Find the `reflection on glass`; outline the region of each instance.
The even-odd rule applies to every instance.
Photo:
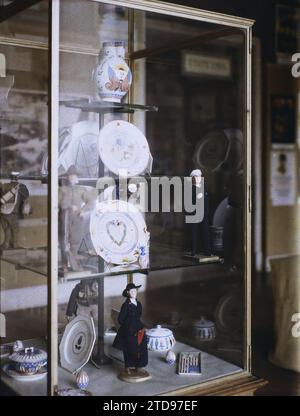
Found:
[[[1,287],[1,331],[0,336],[1,348],[1,381],[17,394],[29,395],[23,379],[40,380],[40,388],[37,394],[45,395],[47,391],[46,351],[47,347],[45,340],[47,333],[47,287],[45,278],[47,267],[47,223],[48,219],[47,200],[48,187],[43,182],[40,174],[42,159],[48,148],[48,54],[44,46],[48,43],[47,33],[48,23],[47,2],[42,2],[0,24],[0,52],[4,62],[0,79],[0,233]],[[34,361],[34,366],[21,365],[20,361],[25,362]],[[32,41],[40,43],[38,47],[33,47]],[[41,361],[39,363],[36,354],[40,354]],[[6,348],[7,354],[2,354]]]
[[[60,348],[59,389],[70,388],[67,357],[78,372],[82,365],[90,377],[100,369],[105,372],[106,382],[96,386],[90,381],[89,389],[95,394],[126,394],[128,385],[117,378],[124,361],[122,352],[112,346],[119,323],[117,318],[123,301],[121,293],[129,282],[140,286],[138,296],[143,306],[143,323],[156,335],[160,330],[158,324],[171,331],[176,341],[174,350],[177,355],[189,351],[201,352],[202,367],[207,369],[199,379],[184,380],[172,366],[161,364],[165,357],[160,349],[160,371],[155,366],[156,356],[150,351],[147,371],[159,381],[148,394],[159,394],[222,376],[239,372],[244,366],[244,218],[245,200],[244,155],[245,135],[244,115],[245,91],[244,32],[236,29],[109,5],[70,0],[61,3],[61,30],[59,182],[59,297],[64,300],[59,306]],[[159,176],[189,178],[192,185],[192,198],[202,198],[203,216],[201,224],[185,224],[186,210],[178,211],[179,191],[170,190],[171,203],[168,212],[144,212],[139,210],[141,200],[153,198],[151,182]],[[147,143],[139,158],[132,127],[128,127],[130,139],[123,133],[118,135],[118,128],[128,123],[139,129]],[[129,184],[117,175],[115,164],[122,166],[132,160],[126,176],[135,180]],[[75,334],[72,346],[66,342],[69,332]],[[139,172],[139,165],[146,154],[149,160]],[[72,347],[79,351],[81,360],[76,361]],[[101,186],[104,177],[110,179],[105,188]],[[133,394],[141,394],[136,384],[132,390]],[[85,328],[83,339],[79,333],[83,324]],[[70,16],[78,23],[70,25]],[[110,386],[117,386],[113,393]],[[123,205],[130,209],[124,212]]]

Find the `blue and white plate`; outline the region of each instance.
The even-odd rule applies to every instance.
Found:
[[[32,375],[23,374],[16,371],[15,372],[13,365],[10,363],[6,363],[8,364],[3,365],[2,370],[3,370],[5,374],[14,379],[17,381],[35,381],[42,380],[47,374],[47,370],[44,368],[40,370],[36,373]]]

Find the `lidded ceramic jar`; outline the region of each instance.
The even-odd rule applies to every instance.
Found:
[[[105,101],[116,102],[120,103],[122,98],[128,93],[132,80],[132,74],[125,60],[125,41],[113,41],[111,42],[104,42],[101,50],[99,54],[99,63],[94,72],[94,78],[100,98]]]
[[[15,370],[23,374],[32,375],[39,371],[43,367],[47,364],[47,353],[43,350],[33,347],[29,347],[31,348],[26,348],[22,350],[15,352],[9,356],[9,358]]]
[[[161,325],[157,325],[156,327],[147,331],[146,332],[148,349],[154,351],[168,351],[168,350],[172,349],[176,342],[173,333],[170,329],[164,328],[163,329]]]
[[[209,341],[213,340],[216,336],[216,330],[214,322],[207,320],[203,317],[202,317],[200,321],[195,321],[193,324],[192,332],[194,337],[199,340],[204,341]]]

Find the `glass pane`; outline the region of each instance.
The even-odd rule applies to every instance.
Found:
[[[59,215],[59,337],[60,341],[59,390],[74,388],[75,377],[70,374],[83,369],[91,380],[87,389],[95,395],[155,395],[202,383],[222,376],[241,372],[244,367],[245,206],[245,35],[243,31],[209,23],[82,0],[63,0],[61,4],[60,60]],[[121,296],[129,282],[138,286],[138,304]],[[155,382],[150,384],[123,382],[129,379],[146,379],[148,372]],[[166,358],[167,350],[173,350],[179,364],[167,365]],[[79,385],[86,381],[84,373],[80,373]],[[202,373],[192,377],[183,377],[188,372]],[[194,217],[198,221],[187,223],[187,216]],[[135,329],[130,332],[126,319]],[[102,382],[97,382],[100,373]]]
[[[48,256],[47,246],[48,190],[45,171],[43,167],[48,148],[48,52],[44,46],[34,47],[30,41],[34,39],[48,43],[47,24],[48,19],[47,2],[44,1],[0,24],[0,57],[1,63],[0,86],[0,191],[1,195],[0,232],[0,256],[1,294],[0,311],[1,315],[0,328],[1,356],[1,391],[24,395],[47,395],[47,371],[45,365],[47,361],[47,277],[46,273]],[[35,366],[24,366],[17,363],[20,358],[26,356],[25,360],[40,352],[41,362]],[[37,379],[36,383],[23,383],[25,378]],[[24,350],[32,346],[34,350]]]

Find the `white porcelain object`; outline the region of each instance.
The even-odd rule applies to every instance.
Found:
[[[171,350],[170,349],[166,355],[166,362],[170,365],[171,365],[175,364],[176,360],[176,354]]]
[[[171,349],[172,349],[176,342],[173,333],[170,329],[164,328],[163,329],[161,325],[157,325],[156,328],[151,329],[147,331],[146,332],[147,337],[148,349],[152,351],[167,351]]]
[[[120,103],[122,98],[128,93],[132,80],[132,74],[125,60],[125,42],[121,41],[117,41],[113,42],[104,42],[101,50],[99,54],[99,63],[94,73],[94,79],[96,83],[98,93],[101,99],[105,101],[117,102]]]
[[[140,211],[133,205],[121,200],[114,200],[110,201],[106,201],[96,204],[95,210],[91,213],[90,228],[91,239],[96,253],[104,259],[107,263],[111,263],[117,265],[134,263],[139,260],[141,246],[146,246],[149,238],[145,221]]]
[[[76,383],[78,388],[82,390],[84,390],[88,387],[89,381],[89,377],[87,373],[83,370],[82,370],[77,374],[76,379]]]
[[[38,372],[42,367],[46,366],[47,362],[47,353],[43,350],[33,347],[29,347],[31,348],[26,348],[13,353],[9,357],[10,361],[14,368],[17,372],[32,375]]]
[[[18,340],[16,340],[13,345],[13,352],[17,352],[24,349],[24,346],[22,341]]]
[[[144,172],[149,167],[149,158],[151,157],[148,143],[146,138],[138,128],[129,122],[122,120],[115,120],[106,124],[100,131],[98,139],[98,148],[100,157],[105,166],[116,175],[129,177],[136,176]]]
[[[197,339],[201,340],[202,341],[209,341],[213,340],[216,336],[216,330],[214,322],[207,320],[206,319],[202,317],[200,321],[197,321],[193,323],[193,327],[192,332],[193,330],[193,336]]]
[[[94,323],[92,317],[83,315],[79,315],[66,325],[62,339],[59,346],[61,366],[65,369],[74,374],[78,372],[90,359],[96,339],[96,335]]]
[[[30,374],[20,373],[19,372],[15,370],[14,365],[11,363],[5,363],[2,368],[5,374],[14,379],[17,381],[26,382],[34,381],[38,381],[46,377],[47,375],[47,371],[44,367],[34,374]]]

